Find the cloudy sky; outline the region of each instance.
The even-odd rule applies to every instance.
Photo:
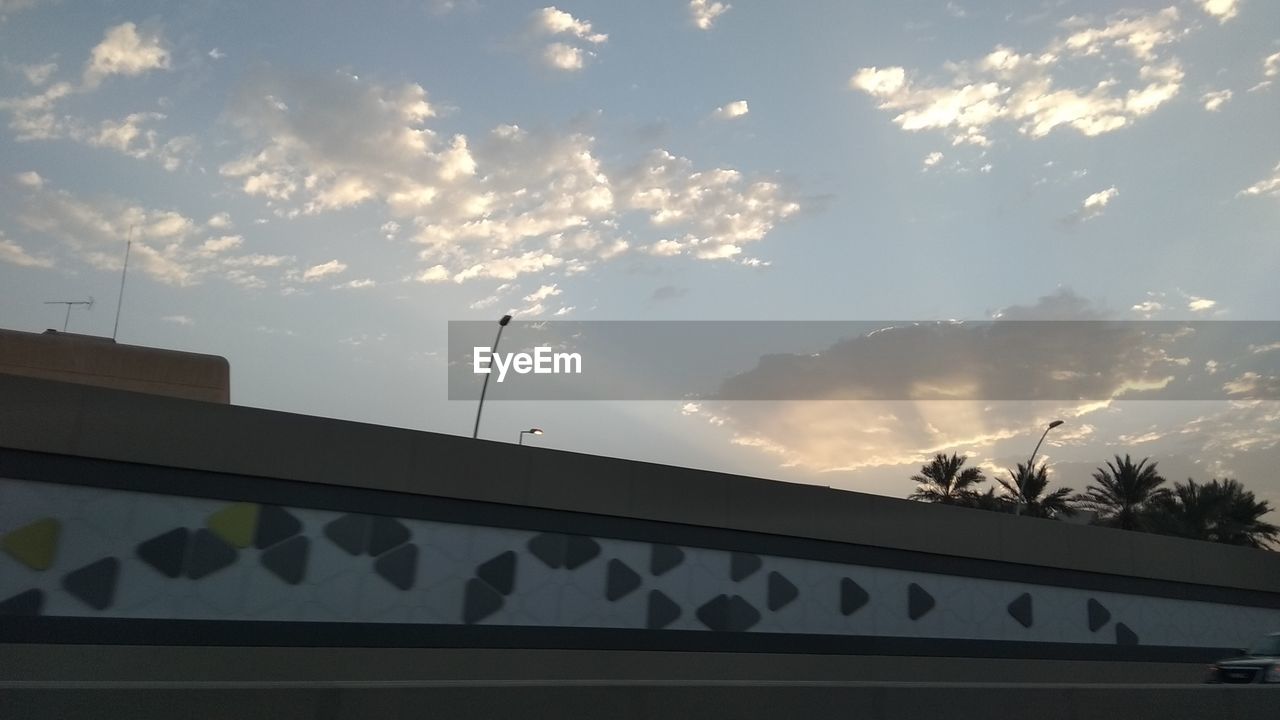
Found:
[[[92,310],[73,310],[69,330],[110,336],[125,241],[134,240],[119,341],[219,354],[232,361],[234,403],[467,435],[475,405],[446,399],[447,322],[515,314],[518,320],[931,320],[1040,319],[1274,320],[1280,299],[1280,4],[1262,0],[1131,2],[687,2],[529,4],[478,0],[311,3],[306,13],[287,3],[0,1],[0,326],[31,331],[62,327],[63,309],[45,301],[98,299]],[[1055,481],[1082,488],[1092,467],[1115,451],[1155,456],[1172,479],[1234,475],[1280,505],[1280,405],[1262,400],[1183,401],[1139,399],[1118,369],[1110,398],[1080,403],[1007,401],[501,402],[486,407],[484,436],[513,442],[520,428],[546,427],[541,445],[898,495],[911,491],[905,479],[932,451],[958,451],[993,471],[1024,458],[1047,419],[1067,419],[1046,447]],[[1280,346],[1244,345],[1196,370],[1239,387],[1277,382],[1255,357],[1280,357]]]

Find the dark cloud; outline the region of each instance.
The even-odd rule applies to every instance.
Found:
[[[650,301],[654,302],[658,302],[676,299],[683,297],[688,294],[690,288],[670,285],[665,285],[655,289],[650,297]]]

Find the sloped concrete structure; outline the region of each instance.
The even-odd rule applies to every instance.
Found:
[[[1014,682],[1196,682],[1205,663],[1280,625],[1280,556],[1268,552],[955,508],[785,483],[0,374],[0,689],[31,683],[301,683],[520,684],[610,685],[625,698],[629,681],[692,682],[752,683]],[[872,692],[832,686],[811,691],[813,700]]]

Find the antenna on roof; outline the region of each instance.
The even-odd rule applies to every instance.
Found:
[[[132,237],[134,230],[134,225],[130,227],[126,246],[126,250],[118,299],[118,303],[113,330],[112,339],[115,340],[118,333],[118,329],[123,299],[128,264],[131,248]]]
[[[91,310],[95,302],[94,298],[91,295],[87,301],[48,301],[43,304],[61,304],[66,305],[66,315],[64,319],[64,325],[61,331],[65,333],[67,330],[71,310],[73,306],[86,306],[86,309]]]

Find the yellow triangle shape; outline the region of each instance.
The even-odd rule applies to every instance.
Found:
[[[12,531],[5,535],[0,543],[5,552],[20,562],[36,570],[46,570],[53,564],[60,532],[60,522],[54,518],[44,518]]]
[[[230,544],[238,548],[248,547],[253,541],[259,513],[259,505],[254,503],[234,503],[214,513],[207,518],[206,524],[210,530]]]

